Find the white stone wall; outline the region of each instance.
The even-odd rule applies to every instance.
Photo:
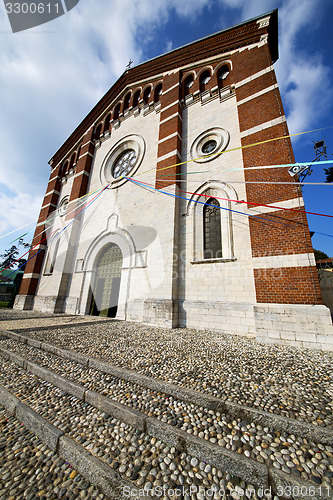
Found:
[[[309,348],[314,348],[329,351],[333,351],[333,329],[331,317],[329,309],[325,306],[319,305],[310,306],[306,305],[276,304],[256,304],[254,307],[256,332],[257,339],[266,343],[274,343],[298,347]]]
[[[56,209],[49,218],[46,224],[47,247],[47,252],[45,256],[43,265],[34,303],[34,309],[46,312],[54,312],[55,303],[57,298],[58,291],[63,270],[65,257],[68,250],[69,241],[70,227],[65,229],[69,221],[59,215]],[[73,177],[69,177],[67,181],[62,186],[60,193],[58,207],[63,198],[70,195],[73,183]],[[56,243],[59,239],[59,244],[55,266],[52,274],[46,273],[48,260],[52,257]],[[71,211],[76,207],[69,205],[67,213]]]
[[[76,271],[73,275],[69,297],[79,297],[77,312],[83,314],[87,312],[86,303],[88,299],[87,290],[94,277],[91,273],[93,261],[97,259],[98,255],[88,263],[88,257],[93,255],[98,247],[97,242],[101,237],[102,246],[109,242],[124,243],[123,252],[124,258],[121,281],[120,300],[117,317],[142,320],[144,312],[144,301],[148,299],[165,300],[172,300],[172,276],[175,198],[171,197],[143,188],[128,181],[116,189],[108,189],[84,213],[78,247]],[[130,116],[122,122],[120,128],[112,130],[111,137],[103,141],[100,148],[96,150],[89,187],[89,193],[103,187],[100,174],[103,163],[109,152],[118,141],[128,135],[137,134],[144,138],[146,149],[142,163],[135,175],[139,181],[155,185],[155,173],[157,154],[157,147],[160,115],[154,111],[147,115]]]
[[[233,331],[254,335],[254,323],[253,310],[246,305],[255,303],[255,290],[248,220],[246,216],[240,214],[221,211],[222,218],[231,217],[231,235],[234,260],[195,263],[193,257],[195,242],[195,205],[185,201],[181,202],[180,230],[180,252],[182,257],[179,297],[180,301],[185,299],[183,324],[200,327],[210,325],[221,331],[226,331],[233,323]],[[199,101],[183,111],[183,161],[189,160],[191,144],[200,133],[211,127],[221,127],[230,133],[230,141],[227,149],[239,148],[241,144],[236,99],[232,98],[221,103],[216,99],[202,106]],[[244,181],[242,154],[241,148],[218,155],[211,161],[203,163],[190,162],[183,167],[190,175],[183,177],[189,181],[182,184],[182,190],[196,193],[205,182],[218,185],[215,181],[220,181],[220,189],[229,189],[228,196],[240,200],[246,199],[245,184],[234,184],[235,192],[227,185],[234,181]],[[230,209],[242,212],[247,212],[245,204],[230,202]],[[247,311],[246,321],[235,319],[242,317],[242,309]],[[198,244],[203,247],[203,238],[200,236]],[[203,173],[193,175],[189,173],[198,171]],[[203,229],[203,220],[199,220],[199,224]],[[213,308],[214,301],[220,304]],[[218,195],[218,190],[214,190],[214,194]],[[204,197],[198,199],[205,202]],[[221,192],[220,197],[226,196]],[[188,198],[192,195],[183,195]],[[222,239],[227,236],[222,234]]]

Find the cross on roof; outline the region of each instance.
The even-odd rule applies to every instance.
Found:
[[[131,59],[130,60],[126,67],[128,69],[130,69],[133,62]]]

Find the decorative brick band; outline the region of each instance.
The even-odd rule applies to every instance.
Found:
[[[91,168],[93,160],[95,147],[92,139],[93,135],[93,126],[87,132],[83,140],[83,145],[81,149],[81,153],[77,163],[76,172],[74,179],[69,202],[71,204],[70,206],[74,208],[74,202],[79,198],[83,196],[87,193],[87,188],[89,181]],[[71,220],[75,215],[75,211],[72,209],[66,216],[66,220]]]
[[[245,180],[254,183],[246,185],[247,199],[250,203],[278,205],[283,201],[286,205],[303,206],[300,188],[291,184],[283,184],[275,185],[273,181],[290,182],[291,178],[286,167],[257,170],[250,167],[295,163],[294,157],[289,137],[260,144],[261,142],[289,135],[282,104],[267,44],[263,44],[250,52],[237,54],[238,64],[239,72],[238,81],[244,83],[236,86],[242,146],[258,145],[242,148]],[[258,218],[252,216],[249,220],[257,303],[321,304],[321,297],[318,276],[313,258],[313,253],[306,215],[298,212],[262,208]],[[255,184],[257,180],[269,182],[267,184]],[[253,78],[254,73],[260,76]]]
[[[161,107],[158,150],[158,155],[156,177],[156,181],[155,185],[158,190],[175,183],[175,176],[180,173],[180,167],[173,166],[178,163],[181,155],[182,123],[181,118],[180,91],[180,74],[178,70],[177,72],[166,74],[163,80],[163,85],[164,91],[161,97]]]

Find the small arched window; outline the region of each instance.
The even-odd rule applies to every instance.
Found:
[[[104,133],[108,131],[109,131],[110,124],[111,118],[111,114],[109,113],[106,118],[104,123],[104,127],[103,131]]]
[[[133,108],[137,107],[139,104],[140,97],[141,91],[139,90],[137,90],[134,95],[133,100]]]
[[[76,157],[76,161],[75,164],[77,164],[80,157],[81,149],[82,145],[80,145],[77,151]]]
[[[55,242],[51,243],[51,247],[49,248],[49,252],[48,254],[44,272],[44,274],[53,274],[56,262],[58,251],[59,250],[60,238],[59,234],[57,234],[56,237],[57,238]]]
[[[162,83],[160,83],[156,86],[154,94],[154,102],[156,103],[160,101],[160,97],[162,93]]]
[[[192,73],[185,78],[183,87],[184,97],[191,93],[191,87],[193,86],[194,82],[194,77]]]
[[[230,74],[230,70],[228,66],[229,65],[222,65],[224,66],[220,67],[217,73],[217,80],[218,86],[219,88],[223,88],[223,80],[225,80],[228,76]]]
[[[200,79],[200,92],[204,92],[206,89],[207,84],[208,84],[211,79],[211,74],[209,70],[206,70],[201,74]]]
[[[102,124],[100,124],[96,127],[94,136],[95,140],[99,140],[102,128]]]
[[[121,105],[122,104],[118,103],[115,108],[113,118],[114,120],[118,120],[119,118],[120,111]]]
[[[73,168],[75,160],[75,153],[73,153],[70,160],[69,166],[69,170],[71,170]]]
[[[129,107],[131,96],[131,92],[130,92],[125,96],[123,110],[126,111]]]
[[[69,161],[68,160],[63,164],[62,171],[62,175],[66,174],[68,170],[69,165]]]
[[[221,212],[220,205],[217,199],[213,198],[209,198],[207,202],[204,207],[203,213],[204,233],[204,259],[222,258],[222,249],[221,226]]]
[[[150,96],[151,94],[151,87],[149,86],[145,89],[144,93],[143,98],[144,103],[147,104]]]

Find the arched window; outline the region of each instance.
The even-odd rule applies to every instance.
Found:
[[[59,175],[60,179],[62,177],[66,174],[68,166],[68,160],[64,162],[63,162],[59,170]]]
[[[151,94],[151,86],[149,86],[145,89],[144,93],[143,98],[144,103],[147,104],[150,96]]]
[[[57,255],[59,250],[60,238],[59,234],[57,234],[55,242],[51,243],[51,248],[50,246],[49,250],[45,267],[44,274],[53,274],[56,262]]]
[[[207,259],[218,258],[222,258],[222,249],[221,226],[221,212],[220,205],[217,199],[213,198],[209,198],[204,207],[203,213],[204,233],[204,258]]]
[[[102,124],[100,124],[96,127],[94,136],[95,140],[99,140],[102,128]]]
[[[201,74],[200,79],[200,92],[204,92],[206,89],[207,84],[208,84],[211,79],[211,74],[209,70],[206,70]]]
[[[160,83],[156,86],[154,94],[154,102],[156,103],[160,101],[160,97],[162,93],[162,83]]]
[[[75,153],[73,153],[70,160],[69,166],[69,170],[71,170],[73,168],[75,160]]]
[[[141,91],[139,90],[137,90],[134,95],[133,100],[133,108],[137,107],[139,104],[140,97]]]
[[[120,111],[121,105],[122,104],[118,103],[115,108],[113,118],[114,120],[118,120],[119,118]]]
[[[80,157],[81,149],[82,145],[80,145],[77,151],[76,158],[75,166],[77,164]]]
[[[184,97],[191,93],[191,86],[192,88],[194,81],[194,77],[192,73],[185,78],[183,87]]]
[[[238,196],[236,191],[220,181],[214,181],[204,184],[196,189],[195,194],[189,202],[187,210],[187,214],[193,216],[193,263],[211,259],[221,259],[221,261],[232,261],[236,260],[234,253],[231,203],[230,199],[238,200]],[[197,201],[202,201],[202,195],[205,195],[205,205],[197,203]]]
[[[106,118],[104,123],[104,127],[103,131],[104,133],[108,131],[109,131],[110,124],[111,118],[111,114],[109,113]]]
[[[131,96],[131,92],[129,92],[125,97],[124,102],[123,111],[126,111],[129,107]]]
[[[62,175],[66,174],[68,170],[69,163],[68,159],[63,165],[62,171]]]
[[[225,80],[228,76],[230,73],[230,71],[228,65],[222,65],[224,66],[220,67],[217,73],[217,80],[218,86],[219,88],[223,88],[223,80]]]

